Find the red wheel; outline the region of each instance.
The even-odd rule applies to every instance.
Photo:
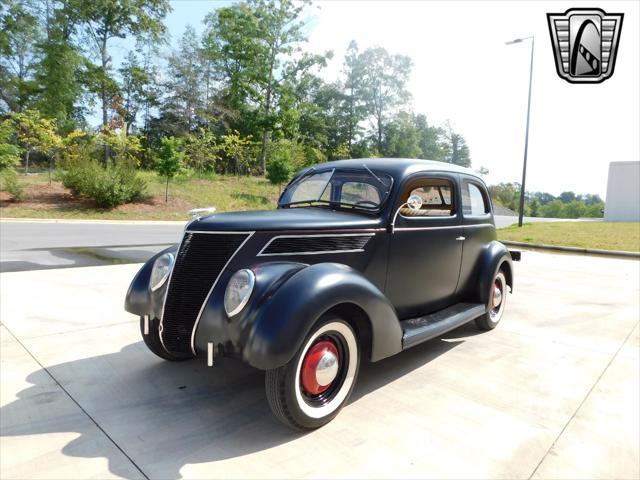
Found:
[[[337,376],[339,369],[339,355],[337,346],[333,340],[328,339],[326,340],[320,340],[310,347],[303,360],[301,375],[301,382],[303,393],[310,397],[315,396],[327,391]]]
[[[487,312],[482,316],[476,319],[476,323],[478,327],[484,330],[490,330],[496,327],[500,321],[503,314],[506,302],[507,292],[508,287],[504,273],[500,270],[496,275],[491,285],[489,295],[489,301],[487,307]]]
[[[320,427],[334,418],[346,403],[353,388],[359,365],[359,345],[354,332],[348,323],[341,319],[331,317],[321,322],[308,336],[297,355],[286,365],[266,372],[266,387],[267,397],[273,412],[286,425],[299,429],[311,429]]]

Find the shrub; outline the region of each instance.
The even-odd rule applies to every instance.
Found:
[[[18,182],[18,175],[14,170],[10,169],[6,169],[0,172],[0,180],[2,180],[0,187],[1,190],[6,191],[11,194],[15,201],[21,201],[24,197],[24,191],[22,187]]]
[[[285,152],[281,152],[268,161],[266,168],[266,177],[272,184],[276,184],[280,186],[290,178],[292,173],[292,168],[289,157]]]
[[[60,175],[60,179],[65,187],[69,189],[74,196],[91,198],[96,204],[99,208],[110,208],[133,201],[141,197],[146,187],[144,180],[140,178],[133,167],[119,164],[102,167],[95,160],[76,162]]]

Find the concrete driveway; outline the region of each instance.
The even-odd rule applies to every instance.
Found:
[[[363,365],[351,402],[331,424],[309,434],[293,433],[274,421],[263,393],[263,374],[227,359],[210,369],[198,361],[167,363],[151,355],[140,340],[137,319],[122,310],[123,297],[137,264],[0,274],[1,335],[0,444],[1,478],[279,478],[283,477],[360,478],[636,478],[640,477],[639,310],[640,261],[526,252],[516,271],[516,288],[500,326],[492,332],[479,334],[472,324],[377,364]]]

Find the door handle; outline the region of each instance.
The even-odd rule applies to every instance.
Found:
[[[458,241],[463,241],[467,238],[463,236],[460,236],[455,239]]]

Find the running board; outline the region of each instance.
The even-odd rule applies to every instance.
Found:
[[[400,324],[403,330],[402,348],[404,350],[441,335],[458,327],[484,314],[486,310],[484,304],[470,303],[459,303],[457,304],[426,316],[401,321]]]

